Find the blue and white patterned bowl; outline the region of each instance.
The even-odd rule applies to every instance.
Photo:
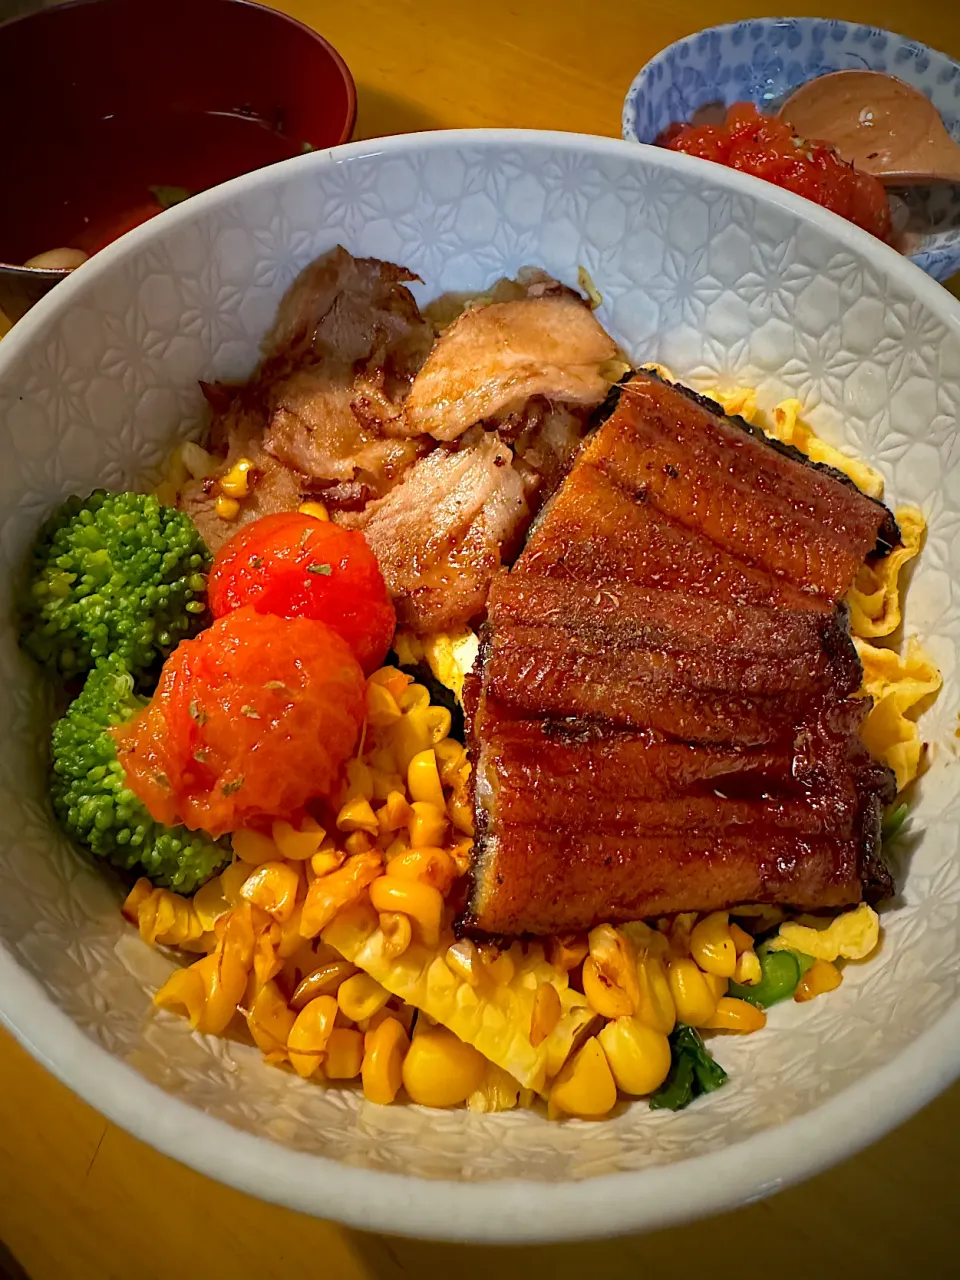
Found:
[[[651,144],[670,123],[688,121],[698,108],[721,100],[725,105],[748,100],[761,107],[783,97],[801,84],[826,73],[850,68],[890,73],[924,93],[937,108],[949,133],[960,143],[960,64],[927,46],[882,29],[838,20],[807,18],[752,19],[706,29],[670,45],[644,66],[630,86],[623,108],[622,135],[627,140]],[[911,220],[904,247],[909,258],[938,281],[960,272],[960,186],[942,184],[911,195]]]

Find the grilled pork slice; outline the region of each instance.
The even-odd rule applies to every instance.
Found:
[[[636,919],[688,910],[708,911],[747,901],[787,904],[806,909],[834,907],[885,896],[892,889],[885,868],[873,855],[883,805],[892,799],[888,774],[868,761],[851,729],[867,710],[864,700],[849,700],[801,731],[804,751],[694,746],[594,725],[571,729],[569,722],[510,721],[488,704],[484,710],[486,726],[476,764],[477,830],[472,893],[462,925],[466,932],[505,936],[584,930],[599,922]]]
[[[658,561],[668,575],[670,553],[681,552],[689,535],[700,545],[693,573],[705,574],[704,544],[711,544],[717,571],[732,568],[731,560],[740,560],[757,586],[756,571],[785,582],[803,593],[837,600],[845,594],[864,559],[900,543],[899,531],[888,508],[862,494],[845,475],[804,459],[798,452],[766,438],[740,419],[726,417],[714,403],[642,371],[621,387],[616,409],[588,443],[577,466],[595,466],[634,506],[653,509],[655,517],[639,512],[629,541],[635,546],[646,544],[637,561],[642,580],[650,584]],[[552,558],[583,555],[565,542],[566,531],[577,519],[576,505],[584,503],[584,490],[563,488],[556,501],[561,507],[556,524],[552,510],[525,555],[524,564],[546,572]],[[595,500],[610,521],[630,525],[628,512],[608,487]],[[733,571],[734,589],[743,594],[744,568]],[[624,562],[628,551],[610,550]],[[595,483],[585,489],[588,496],[596,493]]]
[[[363,531],[375,553],[396,606],[399,624],[424,632],[456,628],[482,613],[491,579],[501,565],[501,555],[515,549],[530,517],[521,476],[514,468],[512,453],[495,432],[475,431],[453,450],[440,447],[416,464],[386,497],[368,505],[362,514],[342,521]]]
[[[402,403],[433,342],[433,331],[406,285],[418,278],[404,268],[375,259],[356,259],[339,246],[307,267],[286,293],[265,344],[265,360],[258,378],[268,414],[263,448],[276,459],[316,481],[365,483],[376,495],[387,491],[407,466],[428,449],[429,443],[402,440]]]
[[[358,505],[389,490],[408,466],[432,447],[431,440],[408,440],[396,432],[404,397],[433,343],[434,329],[422,316],[406,284],[417,278],[403,267],[373,259],[356,259],[339,246],[307,267],[285,294],[264,345],[264,359],[255,377],[245,387],[213,384],[203,387],[213,411],[209,447],[222,458],[221,475],[241,456],[253,461],[251,496],[243,502],[239,516],[231,522],[216,516],[214,486],[197,481],[184,486],[177,503],[199,522],[207,543],[215,550],[239,525],[275,511],[294,510],[304,496],[321,493],[332,507]]]
[[[552,402],[594,407],[604,399],[615,374],[604,367],[614,365],[619,351],[581,298],[564,291],[468,309],[442,333],[413,382],[404,407],[404,423],[409,434],[426,433],[442,441],[453,441],[473,424],[516,411],[529,399],[539,395]]]

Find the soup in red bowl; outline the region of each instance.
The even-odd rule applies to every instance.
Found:
[[[0,121],[0,153],[4,158],[7,199],[0,203],[0,308],[15,320],[73,266],[128,230],[195,192],[308,150],[336,145],[349,139],[356,115],[356,87],[343,59],[322,36],[278,11],[241,0],[81,0],[0,25],[0,56],[9,108]],[[71,256],[50,253],[65,249],[76,251]]]

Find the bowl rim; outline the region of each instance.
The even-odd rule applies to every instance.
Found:
[[[810,1111],[717,1151],[663,1165],[575,1181],[493,1180],[470,1182],[431,1179],[354,1167],[247,1133],[166,1093],[83,1033],[0,941],[0,1022],[55,1076],[111,1120],[160,1151],[213,1178],[262,1199],[357,1228],[422,1238],[475,1243],[530,1243],[596,1238],[665,1227],[763,1198],[856,1152],[913,1114],[960,1074],[960,1000],[952,1004],[923,1034],[888,1061]],[[898,281],[960,338],[960,302],[905,258],[844,219],[760,179],[675,152],[613,138],[535,130],[475,129],[400,135],[320,150],[241,176],[182,203],[114,241],[42,300],[0,341],[0,377],[89,286],[193,218],[312,168],[322,169],[360,158],[434,150],[550,148],[552,152],[589,152],[602,159],[631,161],[642,147],[647,161],[666,172],[694,174],[711,184],[787,212],[828,235]]]
[[[690,44],[703,35],[714,33],[719,34],[760,24],[791,24],[800,27],[809,27],[816,24],[832,27],[843,26],[850,31],[861,31],[883,36],[904,46],[909,46],[924,52],[942,63],[960,68],[960,62],[938,49],[912,37],[872,24],[839,18],[830,18],[811,16],[761,16],[745,18],[701,28],[663,47],[641,67],[631,82],[624,99],[621,117],[621,136],[624,140],[640,143],[635,127],[635,113],[632,109],[632,100],[654,67],[664,61],[671,51]]]

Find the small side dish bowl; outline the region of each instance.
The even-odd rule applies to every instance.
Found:
[[[13,321],[70,272],[17,265],[64,245],[90,253],[184,196],[309,149],[334,146],[349,139],[355,121],[356,95],[352,77],[342,58],[322,36],[277,10],[240,0],[77,0],[0,25],[0,58],[9,108],[0,122],[0,142],[7,198],[0,209],[0,309]]]
[[[815,18],[756,18],[701,30],[665,48],[640,70],[627,92],[622,115],[622,136],[632,142],[653,143],[670,124],[688,122],[699,108],[715,103],[752,102],[761,109],[780,102],[803,83],[829,72],[850,69],[878,71],[893,75],[924,93],[937,109],[950,136],[960,142],[960,63],[921,43],[879,28],[838,20]],[[940,282],[960,270],[960,185],[938,184],[912,200],[910,222],[904,246],[907,257]]]
[[[960,643],[960,303],[884,244],[807,201],[729,169],[614,139],[506,130],[441,132],[361,142],[256,171],[198,196],[118,240],[46,297],[0,343],[0,1018],[47,1067],[118,1123],[177,1159],[256,1195],[368,1230],[492,1242],[556,1240],[649,1229],[756,1199],[848,1155],[915,1111],[960,1072],[960,763],[956,737]],[[151,996],[175,968],[173,956],[148,947],[119,911],[124,891],[66,842],[49,809],[46,754],[49,714],[41,675],[18,648],[14,590],[40,522],[65,496],[156,481],[174,444],[203,430],[206,403],[198,382],[248,378],[284,291],[307,263],[340,243],[355,256],[384,258],[416,272],[421,302],[449,291],[478,291],[533,264],[574,287],[583,270],[602,295],[597,317],[635,362],[660,362],[698,390],[755,387],[761,408],[797,396],[813,431],[882,471],[891,504],[922,504],[930,531],[907,596],[906,633],[918,632],[945,681],[921,727],[933,749],[896,862],[898,895],[883,914],[883,945],[868,964],[851,963],[829,999],[776,1005],[758,1036],[726,1036],[712,1045],[730,1083],[677,1114],[626,1103],[604,1122],[552,1121],[532,1109],[496,1114],[373,1104],[351,1089],[329,1089],[268,1065],[250,1044],[192,1033],[186,1020],[155,1008]]]

